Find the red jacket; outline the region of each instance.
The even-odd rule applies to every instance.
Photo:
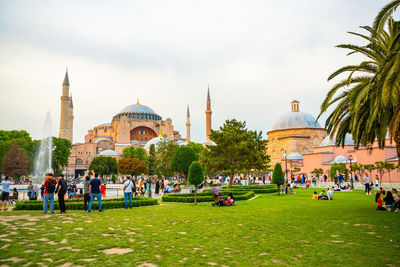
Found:
[[[51,193],[47,191],[47,187],[49,183],[49,181],[50,179],[54,181],[56,186],[57,182],[54,178],[50,177],[46,179],[43,186],[44,186],[45,190],[44,189],[44,194],[48,194]]]

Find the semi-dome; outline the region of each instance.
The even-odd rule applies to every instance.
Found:
[[[145,105],[140,104],[139,101],[135,104],[127,106],[120,111],[114,118],[120,118],[120,117],[125,115],[129,118],[137,119],[150,120],[158,120],[156,121],[162,120],[161,116],[155,113],[155,111],[149,107]]]
[[[342,155],[340,155],[336,157],[333,161],[333,163],[345,163],[349,162],[349,159],[346,157]]]
[[[297,128],[321,128],[320,124],[316,121],[315,117],[307,113],[299,111],[299,102],[295,100],[291,102],[292,107],[292,111],[281,116],[275,123],[273,127],[273,130],[279,130]]]
[[[154,144],[155,146],[160,142],[169,140],[167,138],[163,137],[155,137],[150,140],[144,145],[144,149],[147,151],[151,150],[150,149],[150,146]]]
[[[111,150],[106,150],[104,151],[103,151],[98,155],[103,156],[119,156],[120,154],[115,151]]]
[[[320,145],[321,147],[328,146],[335,146],[336,144],[336,135],[335,135],[331,138],[328,134],[323,140]],[[351,134],[346,134],[345,139],[345,144],[343,145],[354,145],[354,143],[353,138]]]

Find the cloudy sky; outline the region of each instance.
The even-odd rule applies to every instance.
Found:
[[[153,108],[163,118],[172,118],[176,130],[185,136],[186,104],[190,105],[193,141],[205,142],[205,109],[207,85],[210,84],[213,115],[213,128],[217,129],[226,119],[233,118],[246,121],[249,128],[266,132],[271,130],[275,120],[282,114],[290,111],[290,101],[296,99],[300,101],[300,109],[317,116],[322,99],[331,85],[326,80],[329,74],[342,65],[359,61],[357,57],[347,57],[345,51],[333,46],[342,43],[362,44],[361,40],[349,35],[346,31],[359,31],[358,25],[371,25],[376,14],[388,0],[341,0],[233,1],[130,1],[35,1],[3,0],[0,4],[0,129],[23,129],[29,131],[34,139],[41,138],[46,113],[51,110],[53,135],[58,135],[61,87],[66,67],[68,67],[74,106],[74,142],[82,142],[87,130],[100,123],[111,122],[112,117],[127,105],[135,104],[138,96],[141,103]]]

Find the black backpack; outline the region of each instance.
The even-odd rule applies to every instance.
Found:
[[[46,188],[46,189],[48,192],[49,193],[54,193],[56,188],[56,184],[55,180],[51,179],[49,179],[49,182]]]

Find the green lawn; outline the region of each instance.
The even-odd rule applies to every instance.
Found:
[[[172,203],[163,203],[159,206],[140,207],[129,210],[122,209],[106,210],[102,213],[95,211],[90,214],[79,211],[72,211],[64,215],[49,215],[45,216],[38,211],[12,211],[0,213],[0,265],[22,265],[27,264],[56,266],[65,264],[103,266],[114,264],[137,266],[146,263],[161,266],[174,266],[179,265],[190,266],[203,265],[233,266],[278,265],[327,266],[400,266],[400,213],[379,212],[375,210],[374,196],[366,196],[361,191],[351,192],[335,192],[335,201],[319,201],[311,200],[313,189],[296,190],[297,194],[279,197],[275,194],[262,195],[249,201],[239,201],[235,207],[211,207],[211,203],[200,203],[196,208],[192,204]],[[105,254],[110,248],[125,249],[133,250],[124,254]]]

